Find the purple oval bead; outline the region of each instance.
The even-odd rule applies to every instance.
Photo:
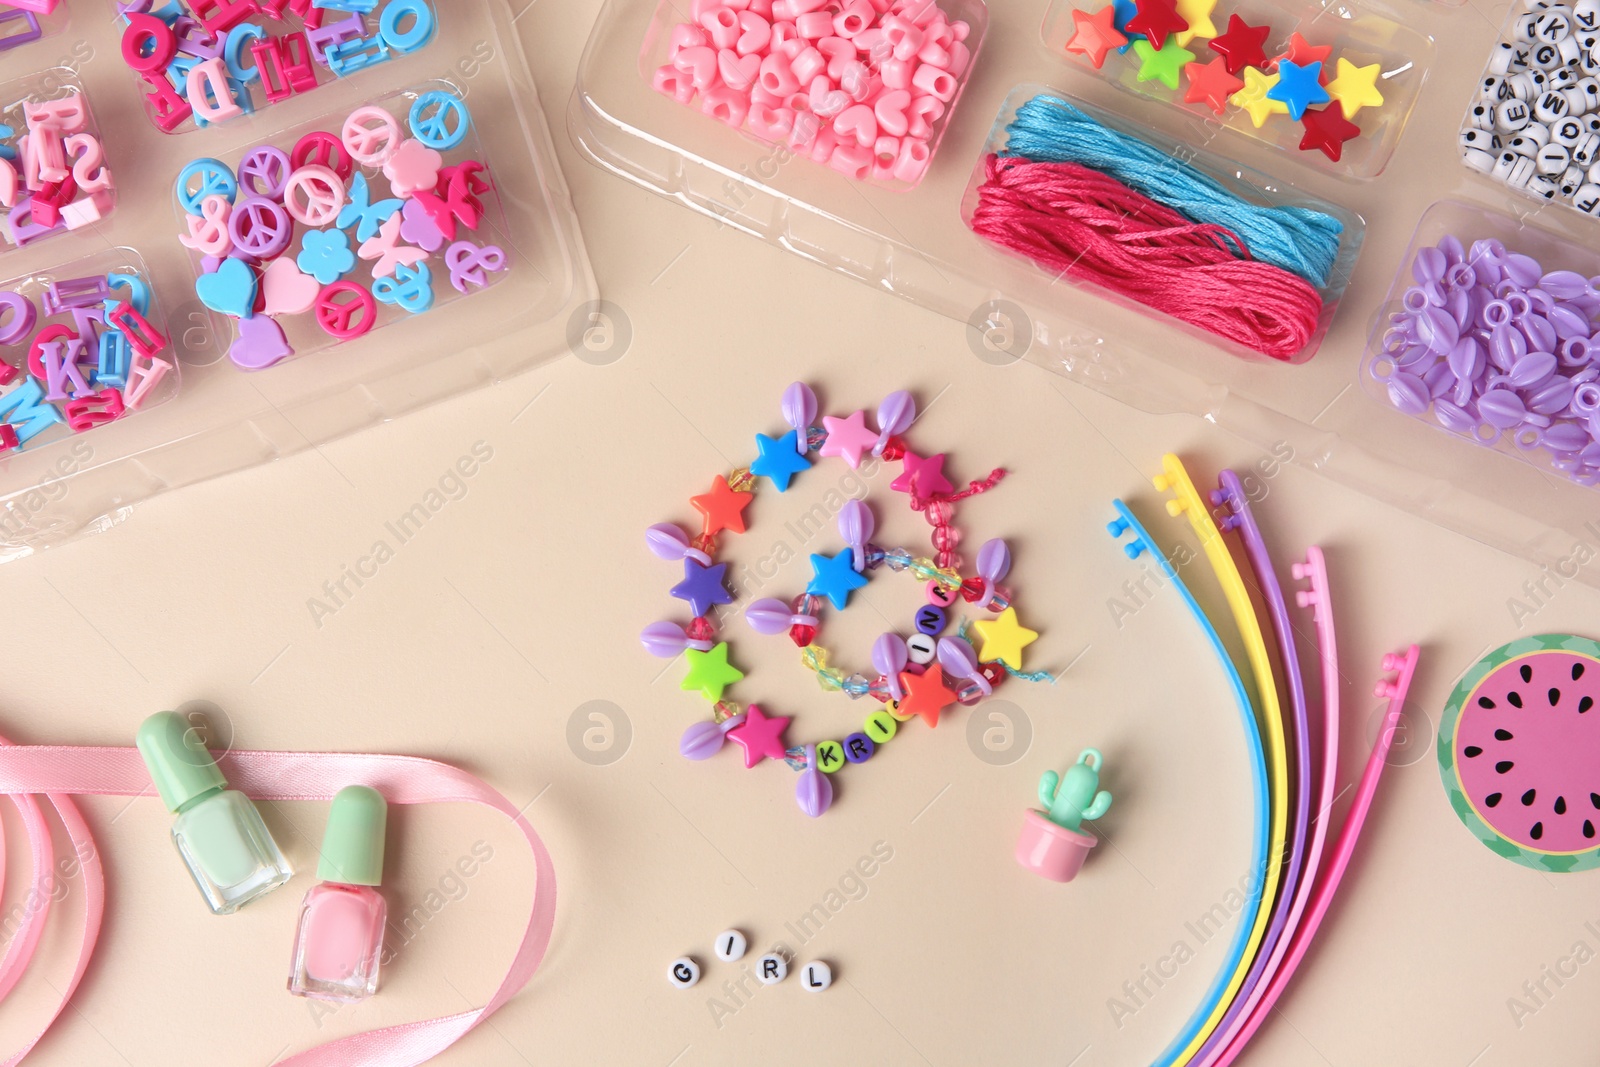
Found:
[[[1470,328],[1474,320],[1474,307],[1469,290],[1452,289],[1446,294],[1444,306],[1458,325],[1458,331],[1464,331]]]
[[[1484,393],[1478,400],[1478,414],[1484,421],[1498,429],[1506,429],[1520,424],[1526,416],[1526,408],[1522,401],[1515,393],[1505,389],[1495,388]]]
[[[1447,262],[1453,266],[1462,263],[1465,258],[1465,251],[1459,239],[1453,235],[1447,234],[1437,243],[1437,248],[1445,255]]]
[[[1541,440],[1543,446],[1554,451],[1564,453],[1577,453],[1593,442],[1587,430],[1578,423],[1562,421],[1542,431]]]
[[[1493,328],[1490,339],[1489,356],[1498,369],[1509,372],[1518,360],[1528,353],[1525,335],[1508,323],[1501,323]]]
[[[1558,270],[1544,274],[1539,282],[1539,287],[1559,300],[1571,300],[1588,292],[1589,286],[1588,279],[1576,272],[1565,270]]]
[[[1586,465],[1595,466],[1600,466],[1600,441],[1594,441],[1591,436],[1590,442],[1579,453],[1580,458]]]
[[[1418,363],[1433,356],[1428,348],[1419,344],[1409,344],[1404,348],[1391,356],[1397,367],[1415,368]]]
[[[1430,402],[1430,392],[1422,380],[1414,375],[1398,371],[1387,382],[1388,393],[1392,404],[1399,410],[1412,415],[1419,415],[1428,409]]]
[[[1435,400],[1433,407],[1433,415],[1440,425],[1453,432],[1462,433],[1470,433],[1477,424],[1476,419],[1460,406],[1447,400]]]
[[[1588,337],[1592,327],[1587,317],[1573,308],[1565,304],[1558,304],[1549,310],[1546,316],[1559,338],[1563,340],[1574,337]]]
[[[1528,389],[1543,384],[1556,373],[1557,365],[1556,357],[1549,352],[1539,351],[1529,353],[1517,361],[1509,375],[1510,384],[1516,389]]]
[[[1445,355],[1453,348],[1459,338],[1459,329],[1454,319],[1440,308],[1430,307],[1417,316],[1417,339],[1437,354]]]
[[[1447,363],[1440,361],[1430,367],[1423,375],[1424,382],[1428,388],[1431,397],[1437,398],[1447,394],[1458,384]]]
[[[1531,288],[1539,284],[1543,273],[1538,261],[1529,256],[1518,253],[1510,253],[1505,256],[1504,267],[1507,276],[1524,289]]]
[[[1519,319],[1518,328],[1527,339],[1530,351],[1545,352],[1553,352],[1559,339],[1554,328],[1544,316],[1537,314],[1528,314]]]
[[[1553,415],[1566,409],[1571,402],[1576,387],[1570,379],[1557,376],[1534,389],[1526,399],[1529,409],[1546,415]]]
[[[1433,285],[1441,280],[1449,265],[1447,258],[1444,253],[1435,247],[1424,247],[1417,252],[1412,271],[1414,279],[1421,286]]]
[[[1480,373],[1486,363],[1482,347],[1476,339],[1470,336],[1460,337],[1448,356],[1448,365],[1459,380],[1470,381]]]

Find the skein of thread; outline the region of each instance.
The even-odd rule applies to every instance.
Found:
[[[1247,202],[1206,174],[1143,141],[1107,127],[1062,98],[1041,94],[1021,106],[1009,126],[1006,154],[1043,162],[1078,163],[1109,175],[1146,196],[1200,222],[1223,226],[1239,236],[1257,259],[1293,272],[1320,288],[1325,288],[1337,258],[1344,225],[1328,214],[1301,207],[1271,207]]]
[[[1303,277],[1250,257],[1238,235],[1216,224],[1198,223],[1091,168],[1071,163],[1042,163],[991,154],[971,224],[974,232],[1055,272],[1091,282],[1271,358],[1288,361],[1305,348],[1316,331],[1323,304],[1318,293]]]

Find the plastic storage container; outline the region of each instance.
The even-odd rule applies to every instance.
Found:
[[[437,61],[431,70],[416,67],[414,59],[436,41],[442,18],[452,20],[468,13],[451,10],[441,15],[429,0],[376,0],[368,13],[315,5],[312,0],[268,0],[258,5],[225,0],[198,5],[187,0],[172,0],[155,11],[125,10],[139,5],[112,0],[111,9],[121,32],[116,51],[151,122],[166,133],[185,133],[213,125],[244,124],[257,115],[272,125],[284,120],[267,115],[285,102],[311,93],[318,87],[378,69],[385,73],[379,85],[420,81],[439,73]],[[206,118],[205,110],[229,102],[239,114]],[[207,78],[204,69],[209,59],[222,61]],[[192,91],[206,96],[197,108]]]
[[[117,202],[114,178],[102,131],[81,81],[69,67],[52,67],[0,85],[0,257],[24,245],[46,242],[64,233],[95,228],[111,215]],[[49,122],[60,129],[51,134],[59,148],[59,161],[68,177],[51,182],[29,174],[22,151],[22,140],[29,135],[28,109],[53,104],[62,109],[54,117],[35,113],[36,122]],[[56,208],[51,223],[38,216],[32,207],[35,195],[49,195]]]
[[[979,157],[961,204],[961,217],[970,227],[991,154],[1004,154],[1008,148],[1008,129],[1021,105],[1041,97],[1062,101],[1110,129],[1143,141],[1188,166],[1203,172],[1246,201],[1268,206],[1306,208],[1337,219],[1342,226],[1338,253],[1325,285],[1317,289],[1323,305],[1315,329],[1290,362],[1311,360],[1329,330],[1363,242],[1364,224],[1361,217],[1344,208],[1306,195],[1267,175],[1231,162],[1205,149],[1192,149],[1179,140],[1138,129],[1133,122],[1038,84],[1017,87],[1007,98]],[[1154,316],[1185,331],[1197,341],[1226,348],[1242,358],[1259,360],[1265,357],[1201,329],[1164,316],[1129,299],[1089,282],[1082,285],[1099,296],[1137,313]],[[984,240],[983,260],[998,256],[1016,257],[1020,254]],[[1041,280],[1051,284],[1064,280],[1079,285],[1074,279],[1037,266]]]
[[[52,11],[45,13],[26,11],[6,6],[0,6],[0,57],[20,61],[23,56],[23,50],[62,32],[68,24],[67,4],[63,0],[59,0]]]
[[[77,20],[87,60],[77,70],[108,127],[109,151],[125,164],[117,173],[120,208],[93,236],[72,234],[9,254],[0,275],[33,275],[113,243],[138,248],[148,264],[157,306],[165,310],[183,389],[168,402],[98,429],[71,443],[92,450],[62,472],[49,450],[26,449],[0,457],[0,559],[58,544],[76,533],[105,529],[128,517],[133,504],[161,492],[294,453],[484,384],[490,384],[570,352],[570,337],[580,334],[597,294],[573,210],[507,1],[454,5],[441,21],[430,53],[451,59],[434,63],[415,55],[391,62],[385,77],[411,72],[410,85],[443,75],[465,91],[485,154],[492,162],[504,217],[504,241],[515,267],[481,292],[407,321],[403,346],[393,343],[395,331],[383,330],[340,346],[337,358],[296,359],[262,374],[243,374],[228,360],[229,333],[196,297],[189,253],[178,244],[172,201],[176,174],[196,156],[231,157],[325,115],[343,115],[387,92],[385,78],[344,78],[246,119],[191,137],[165,137],[137,117],[120,54],[121,27],[113,20]],[[0,347],[0,357],[14,362],[16,353]],[[38,488],[57,487],[42,500]]]
[[[1087,55],[1066,50],[1075,35],[1074,11],[1092,14],[1109,5],[1096,0],[1050,0],[1041,27],[1041,37],[1050,51],[1130,92],[1175,106],[1201,119],[1281,149],[1296,161],[1355,178],[1370,178],[1380,174],[1391,158],[1428,74],[1435,46],[1432,37],[1407,25],[1402,17],[1346,0],[1224,0],[1209,13],[1212,32],[1197,33],[1186,45],[1194,64],[1207,65],[1222,57],[1208,43],[1231,29],[1230,16],[1238,16],[1247,27],[1270,29],[1261,45],[1268,65],[1290,52],[1295,34],[1315,51],[1305,57],[1321,63],[1323,85],[1343,74],[1340,61],[1367,71],[1383,102],[1342,112],[1361,131],[1343,144],[1337,161],[1314,146],[1301,149],[1308,128],[1283,113],[1263,114],[1259,126],[1231,94],[1221,115],[1203,99],[1205,89],[1239,82],[1236,91],[1247,90],[1246,72],[1198,87],[1186,65],[1178,75],[1179,88],[1170,88],[1152,71],[1141,81],[1143,62],[1133,47],[1108,52],[1098,72]],[[1119,26],[1135,8],[1131,0],[1114,4]],[[1364,85],[1359,71],[1350,73],[1352,88]],[[1275,74],[1258,66],[1253,77],[1276,78]],[[1318,110],[1340,107],[1337,99],[1314,107]]]

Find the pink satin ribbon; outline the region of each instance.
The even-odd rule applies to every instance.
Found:
[[[347,784],[367,784],[385,795],[390,804],[477,803],[506,814],[525,835],[535,859],[535,893],[526,930],[501,985],[483,1007],[433,1019],[383,1028],[334,1040],[280,1061],[281,1067],[413,1067],[434,1058],[488,1018],[527,983],[539,967],[552,935],[556,886],[552,859],[533,828],[504,796],[468,772],[433,760],[391,755],[243,751],[218,756],[219,765],[231,786],[260,801],[327,800]],[[153,796],[152,782],[135,748],[17,746],[0,738],[0,789],[17,803],[30,838],[36,883],[56,866],[47,825],[34,796],[42,794],[55,808],[79,856],[85,885],[86,905],[76,967],[43,1028],[3,1063],[7,1067],[21,1062],[64,1009],[85,972],[101,927],[105,906],[104,873],[92,835],[70,795]],[[0,998],[10,991],[33,956],[48,912],[48,893],[27,914],[0,966]]]

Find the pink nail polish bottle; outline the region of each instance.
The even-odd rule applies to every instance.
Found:
[[[361,1001],[376,992],[387,911],[385,900],[375,887],[381,884],[386,824],[386,802],[380,793],[364,785],[343,788],[332,801],[317,873],[321,882],[307,893],[302,906],[287,989],[294,995],[340,1002]]]

